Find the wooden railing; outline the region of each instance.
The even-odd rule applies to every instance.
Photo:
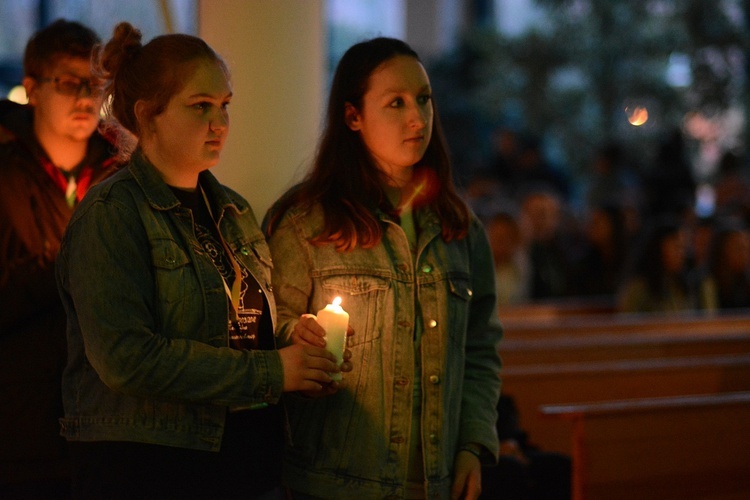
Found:
[[[542,415],[564,421],[573,427],[570,435],[573,467],[572,482],[572,496],[574,500],[617,499],[733,499],[750,498],[750,392],[631,399],[560,405],[542,405]]]
[[[574,462],[574,493],[576,498],[659,498],[750,498],[750,395],[750,312],[740,311],[732,314],[626,315],[607,313],[575,314],[501,315],[505,335],[501,345],[503,392],[515,398],[523,427],[528,431],[531,442],[544,450],[571,454]]]
[[[506,366],[502,371],[503,392],[512,396],[517,404],[522,426],[526,429],[533,443],[548,451],[570,453],[569,428],[562,422],[543,419],[538,410],[540,406],[548,404],[568,404],[619,399],[750,391],[750,354],[725,354],[727,355],[645,359],[635,359],[611,361],[511,366]]]

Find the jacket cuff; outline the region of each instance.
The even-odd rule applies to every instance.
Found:
[[[283,367],[280,354],[277,350],[270,350],[266,351],[256,351],[259,355],[260,371],[263,375],[258,386],[258,390],[255,395],[258,399],[257,403],[277,404],[280,400],[283,392],[284,378]]]

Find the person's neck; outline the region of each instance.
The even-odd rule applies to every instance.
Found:
[[[391,172],[381,171],[381,183],[390,190],[394,190],[403,191],[411,183],[413,176],[413,170],[411,169],[405,169],[400,172]]]
[[[399,187],[383,183],[382,185],[384,193],[391,204],[395,208],[399,208],[401,201],[402,189]]]
[[[71,171],[82,162],[87,153],[88,141],[82,141],[71,138],[48,134],[36,130],[36,136],[38,141],[54,165],[67,172]]]
[[[159,173],[161,177],[167,185],[176,188],[189,191],[193,191],[197,189],[198,185],[198,173],[190,170],[175,167],[168,161],[161,157],[156,149],[151,147],[149,143],[142,141],[141,146],[144,155]]]

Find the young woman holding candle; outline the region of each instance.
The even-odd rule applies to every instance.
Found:
[[[494,275],[491,250],[481,224],[456,193],[452,183],[447,148],[433,104],[429,79],[417,55],[407,44],[391,38],[376,38],[350,47],[337,66],[329,98],[326,125],[313,166],[305,180],[282,197],[267,215],[266,226],[275,266],[273,277],[279,313],[278,336],[281,342],[321,345],[318,335],[298,320],[301,315],[319,310],[339,295],[355,332],[348,340],[353,370],[345,375],[341,390],[326,400],[288,397],[292,442],[285,454],[284,481],[299,498],[477,498],[481,487],[481,462],[497,460],[496,407],[500,389],[498,345],[501,333],[496,317]]]
[[[273,334],[276,306],[271,292],[270,252],[246,200],[222,185],[207,171],[218,162],[229,130],[228,108],[232,95],[227,66],[202,39],[186,35],[164,35],[141,45],[141,33],[127,23],[120,23],[99,57],[111,102],[110,114],[138,139],[129,163],[107,181],[91,189],[73,216],[61,246],[56,275],[68,318],[68,362],[63,379],[64,415],[61,432],[70,442],[75,498],[279,498],[284,419],[278,402],[283,391],[334,392],[336,385],[328,374],[338,372],[335,357],[319,346],[296,345],[276,350]],[[303,324],[316,325],[307,317]]]

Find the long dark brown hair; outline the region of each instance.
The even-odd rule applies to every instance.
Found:
[[[385,200],[380,173],[362,140],[359,133],[350,129],[345,120],[345,109],[347,102],[361,111],[370,76],[381,64],[397,56],[404,55],[420,60],[416,52],[402,40],[380,37],[353,45],[345,53],[336,68],[328,101],[325,127],[311,171],[302,182],[283,196],[270,211],[267,232],[271,234],[280,218],[293,206],[298,205],[308,208],[317,203],[321,205],[325,218],[323,231],[310,241],[315,245],[333,243],[339,251],[350,251],[357,247],[371,248],[381,241],[382,229],[375,211]],[[469,212],[466,205],[456,192],[453,183],[448,149],[434,102],[433,133],[423,158],[415,165],[415,172],[426,169],[436,181],[436,194],[428,204],[441,220],[443,238],[446,242],[467,236],[469,222]]]

